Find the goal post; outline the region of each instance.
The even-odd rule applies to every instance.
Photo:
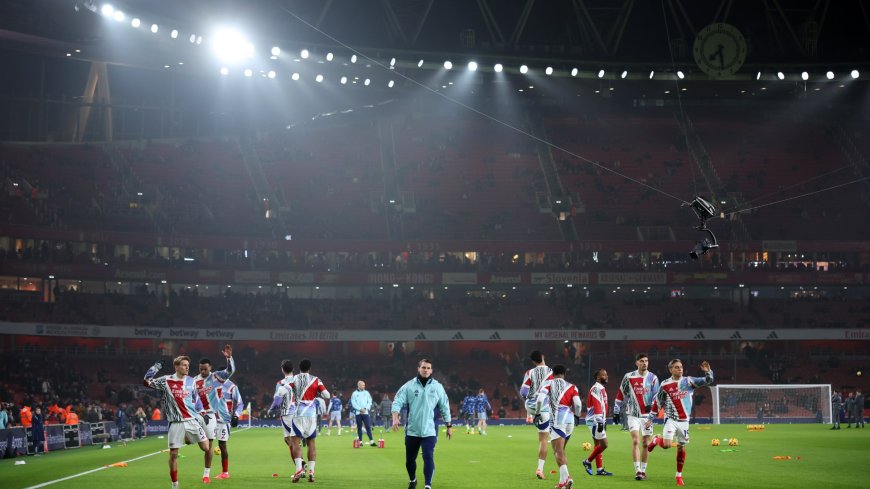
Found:
[[[821,423],[832,424],[831,384],[723,384],[711,386],[713,410],[713,424]]]

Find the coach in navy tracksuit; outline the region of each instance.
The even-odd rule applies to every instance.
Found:
[[[350,401],[351,406],[356,413],[356,421],[358,434],[358,438],[362,443],[362,429],[364,423],[370,446],[375,444],[372,436],[370,411],[372,406],[372,397],[365,389],[365,382],[361,380],[358,383],[358,389],[353,392]]]

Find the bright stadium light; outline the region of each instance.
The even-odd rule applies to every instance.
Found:
[[[529,70],[528,66],[526,65],[521,65],[520,69],[520,73],[523,74],[527,74]]]
[[[762,72],[760,71],[758,71],[756,75],[756,80],[760,80],[761,76],[762,76]]]
[[[224,76],[227,76],[229,73],[229,69],[226,67],[222,67],[220,70],[220,74]]]
[[[134,28],[139,28],[141,24],[141,20],[138,18],[133,18],[131,21],[131,26]]]
[[[621,73],[620,77],[623,79],[627,78],[628,72],[629,71],[625,70]]]
[[[113,14],[113,18],[115,21],[122,22],[124,21],[126,17],[124,13],[123,12],[119,10],[115,10]]]
[[[353,54],[350,59],[351,63],[356,63],[358,58],[356,54]]]
[[[281,52],[281,51],[280,47],[276,46],[275,46],[271,48],[271,55],[274,56],[279,56]]]
[[[390,88],[393,88],[395,84],[394,80],[390,80],[388,84],[389,89]]]
[[[655,74],[655,71],[653,70],[651,70],[649,74],[649,79],[653,79]]]
[[[451,70],[453,66],[452,62],[448,60],[443,63],[443,67],[447,70]]]
[[[112,5],[108,4],[104,4],[101,9],[102,16],[103,15],[111,18],[114,12],[114,8]]]
[[[417,64],[418,69],[419,68],[423,68],[422,67],[424,63],[424,60],[422,59],[420,59]]]
[[[174,29],[173,29],[170,34],[170,36],[172,39],[176,39],[177,38],[179,34],[178,30]]]
[[[474,61],[472,61],[467,64],[468,71],[475,72],[478,68],[478,63]]]
[[[303,59],[307,59],[308,58],[310,54],[309,50],[305,49],[302,49],[300,53],[300,57]]]
[[[494,66],[494,72],[499,73],[501,73],[503,70],[503,65],[500,63],[496,63]]]
[[[244,70],[244,76],[246,77],[250,77],[253,75],[253,71],[249,68]]]
[[[199,45],[203,42],[203,37],[201,36],[197,36],[196,39],[196,44]]]
[[[328,61],[332,61],[334,59],[334,55],[332,52],[328,52],[326,56],[326,60]]]
[[[270,70],[267,74],[268,78],[271,79],[275,79],[276,77],[276,73],[274,70]]]
[[[371,80],[367,78],[364,81],[364,85],[367,86],[369,86],[371,82]]]
[[[196,41],[197,36],[195,34],[191,34],[191,36],[189,38],[189,42],[191,43],[195,43]]]
[[[834,72],[830,71],[827,71],[826,76],[827,79],[829,80],[833,80],[835,76]]]
[[[348,79],[347,78],[346,76],[342,76],[340,80],[340,83],[343,85],[347,84]]]
[[[777,72],[777,78],[780,80],[784,80],[785,76],[783,72],[779,71],[781,72]]]
[[[315,78],[315,81],[319,83],[323,83],[322,82],[324,78],[322,74],[317,74]]]
[[[212,39],[212,48],[216,56],[223,61],[236,62],[248,57],[254,56],[254,47],[240,32],[230,29],[223,29],[218,31],[209,39]]]
[[[577,68],[573,68],[571,71],[571,75],[572,77],[576,77],[579,73],[579,70]]]
[[[300,78],[300,74],[295,72],[291,75],[291,79],[295,81],[298,81]]]
[[[853,79],[858,79],[860,75],[859,71],[857,69],[853,69],[850,74]]]
[[[683,72],[680,70],[678,70],[677,73],[677,77],[682,80],[685,76]]]
[[[396,63],[396,59],[394,56],[390,61],[390,66],[393,67],[394,67]]]
[[[801,73],[801,79],[805,81],[807,81],[809,77],[809,76],[808,72],[805,71]]]
[[[156,24],[152,24],[150,28],[150,31],[153,33],[157,33],[159,29],[159,26]]]
[[[604,69],[600,69],[598,73],[598,78],[603,78],[605,75],[605,71]]]
[[[553,69],[553,68],[548,66],[547,68],[546,66],[545,73],[547,75],[552,75],[554,70]]]

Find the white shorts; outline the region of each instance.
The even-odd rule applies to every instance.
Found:
[[[289,437],[294,436],[292,428],[292,421],[294,417],[293,415],[284,415],[280,417],[280,418],[285,438]]]
[[[341,412],[339,411],[333,411],[329,413],[329,420],[331,421],[335,421],[340,423],[341,419]]]
[[[592,436],[594,440],[603,440],[607,438],[606,427],[606,423],[601,432],[597,432],[597,424],[593,424],[591,425],[587,425],[590,429]]]
[[[230,434],[230,425],[222,421],[217,422],[216,434],[216,438],[218,441],[225,442],[229,440]]]
[[[564,424],[552,424],[550,432],[550,441],[558,439],[562,439],[569,440],[573,432],[575,426],[574,423],[568,423]]]
[[[217,420],[217,416],[214,412],[205,413],[209,416],[209,421],[203,425],[206,435],[209,440],[212,440],[216,438],[218,421]]]
[[[486,412],[478,412],[476,416],[477,416],[477,419],[482,420],[487,420],[487,416]]]
[[[689,443],[689,421],[675,421],[671,419],[667,419],[665,422],[663,432],[663,438],[666,440],[673,440],[675,437],[678,445],[685,445]]]
[[[535,425],[539,433],[549,433],[552,425],[551,420],[551,412],[540,412],[535,418],[533,422]]]
[[[648,418],[644,417],[635,417],[628,415],[627,418],[627,425],[629,431],[639,431],[643,437],[652,436],[653,434],[653,425],[651,422],[648,429],[645,426]]]
[[[185,440],[195,443],[208,441],[205,430],[200,422],[194,419],[191,419],[179,422],[171,422],[169,426],[168,435],[168,448],[173,449],[182,448],[185,444]]]
[[[315,438],[317,434],[318,421],[316,417],[293,417],[292,422],[292,434],[290,435],[298,438],[309,439]]]

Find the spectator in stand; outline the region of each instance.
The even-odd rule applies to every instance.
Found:
[[[9,424],[9,417],[7,411],[7,407],[5,403],[0,402],[0,430],[5,429]]]

